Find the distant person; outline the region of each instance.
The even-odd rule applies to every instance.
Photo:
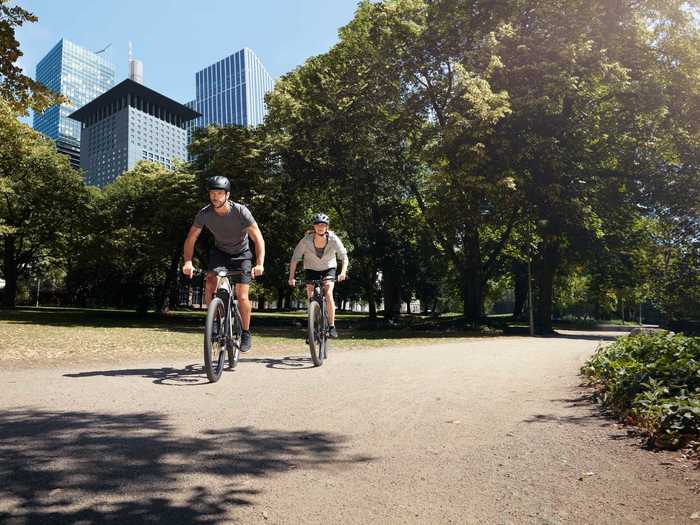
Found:
[[[323,281],[323,290],[328,308],[329,336],[337,339],[338,335],[335,325],[335,307],[333,292],[335,280],[342,281],[346,279],[349,260],[347,255],[347,251],[338,236],[329,229],[329,219],[327,215],[322,213],[316,213],[313,218],[313,229],[306,234],[298,243],[291,258],[289,272],[289,285],[293,287],[296,283],[295,275],[298,262],[303,259],[305,273],[307,297],[311,298],[314,287],[311,281],[318,280]],[[342,259],[342,267],[336,278],[337,266],[337,258]]]
[[[249,288],[253,279],[264,274],[265,243],[257,223],[246,206],[229,200],[231,187],[229,179],[222,176],[214,176],[206,180],[210,203],[198,212],[184,244],[184,257],[183,274],[191,278],[194,271],[192,260],[196,241],[205,225],[214,236],[215,246],[210,250],[205,292],[205,303],[209,303],[214,295],[217,278],[213,270],[219,267],[225,267],[231,271],[242,271],[242,275],[235,275],[231,277],[235,285],[235,293],[238,301],[242,325],[241,352],[248,352],[252,345],[250,326],[252,306],[249,299]],[[252,265],[253,255],[249,245],[249,238],[255,245],[256,263]]]

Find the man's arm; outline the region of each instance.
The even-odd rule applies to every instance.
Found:
[[[203,228],[193,225],[190,229],[184,244],[183,250],[184,262],[182,270],[184,274],[190,278],[192,277],[194,270],[192,259],[196,242]]]
[[[261,232],[257,224],[253,224],[245,229],[246,231],[255,245],[256,259],[256,264],[252,270],[252,277],[255,278],[264,274],[265,247],[265,243]]]

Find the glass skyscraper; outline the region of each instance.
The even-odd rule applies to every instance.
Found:
[[[274,81],[257,56],[249,48],[245,48],[197,72],[195,76],[196,88],[196,99],[187,103],[187,107],[199,112],[202,116],[188,123],[188,139],[194,129],[211,125],[227,125],[234,124],[245,127],[253,127],[262,123],[267,112],[264,100],[265,94],[273,89]]]
[[[63,94],[71,101],[72,105],[63,104],[50,107],[42,113],[34,113],[33,128],[55,141],[58,151],[70,156],[72,166],[78,168],[80,164],[80,122],[69,119],[68,115],[110,89],[115,83],[115,67],[104,58],[65,39],[61,39],[36,66],[36,80],[56,92]]]

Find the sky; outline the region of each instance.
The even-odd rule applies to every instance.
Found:
[[[34,79],[36,64],[62,37],[95,52],[111,44],[105,56],[116,66],[116,83],[127,77],[129,40],[133,45],[133,56],[144,63],[144,85],[182,103],[194,99],[194,78],[197,71],[245,47],[252,49],[275,79],[302,64],[307,58],[328,51],[338,40],[338,29],[351,21],[359,0],[63,0],[11,0],[10,5],[19,5],[39,18],[38,22],[25,25],[16,31],[23,55],[18,62],[25,72]]]

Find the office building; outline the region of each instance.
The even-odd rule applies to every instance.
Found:
[[[131,79],[126,79],[108,91],[69,116],[81,125],[81,167],[85,172],[87,184],[101,187],[110,183],[125,171],[132,169],[139,160],[155,161],[171,169],[175,160],[186,160],[187,133],[186,128],[187,122],[199,117],[199,113]]]
[[[245,48],[197,72],[195,76],[196,98],[185,105],[200,113],[202,116],[188,123],[188,144],[191,140],[191,134],[194,129],[211,125],[229,125],[233,124],[245,127],[254,127],[262,123],[267,112],[263,96],[273,89],[274,81],[257,56],[249,48]]]
[[[33,128],[55,141],[57,150],[69,156],[72,166],[77,169],[80,165],[80,124],[68,118],[69,114],[80,108],[114,86],[115,82],[115,67],[102,56],[77,45],[65,39],[61,39],[36,66],[36,80],[55,92],[60,93],[67,97],[71,103],[52,106],[42,113],[34,113]]]

